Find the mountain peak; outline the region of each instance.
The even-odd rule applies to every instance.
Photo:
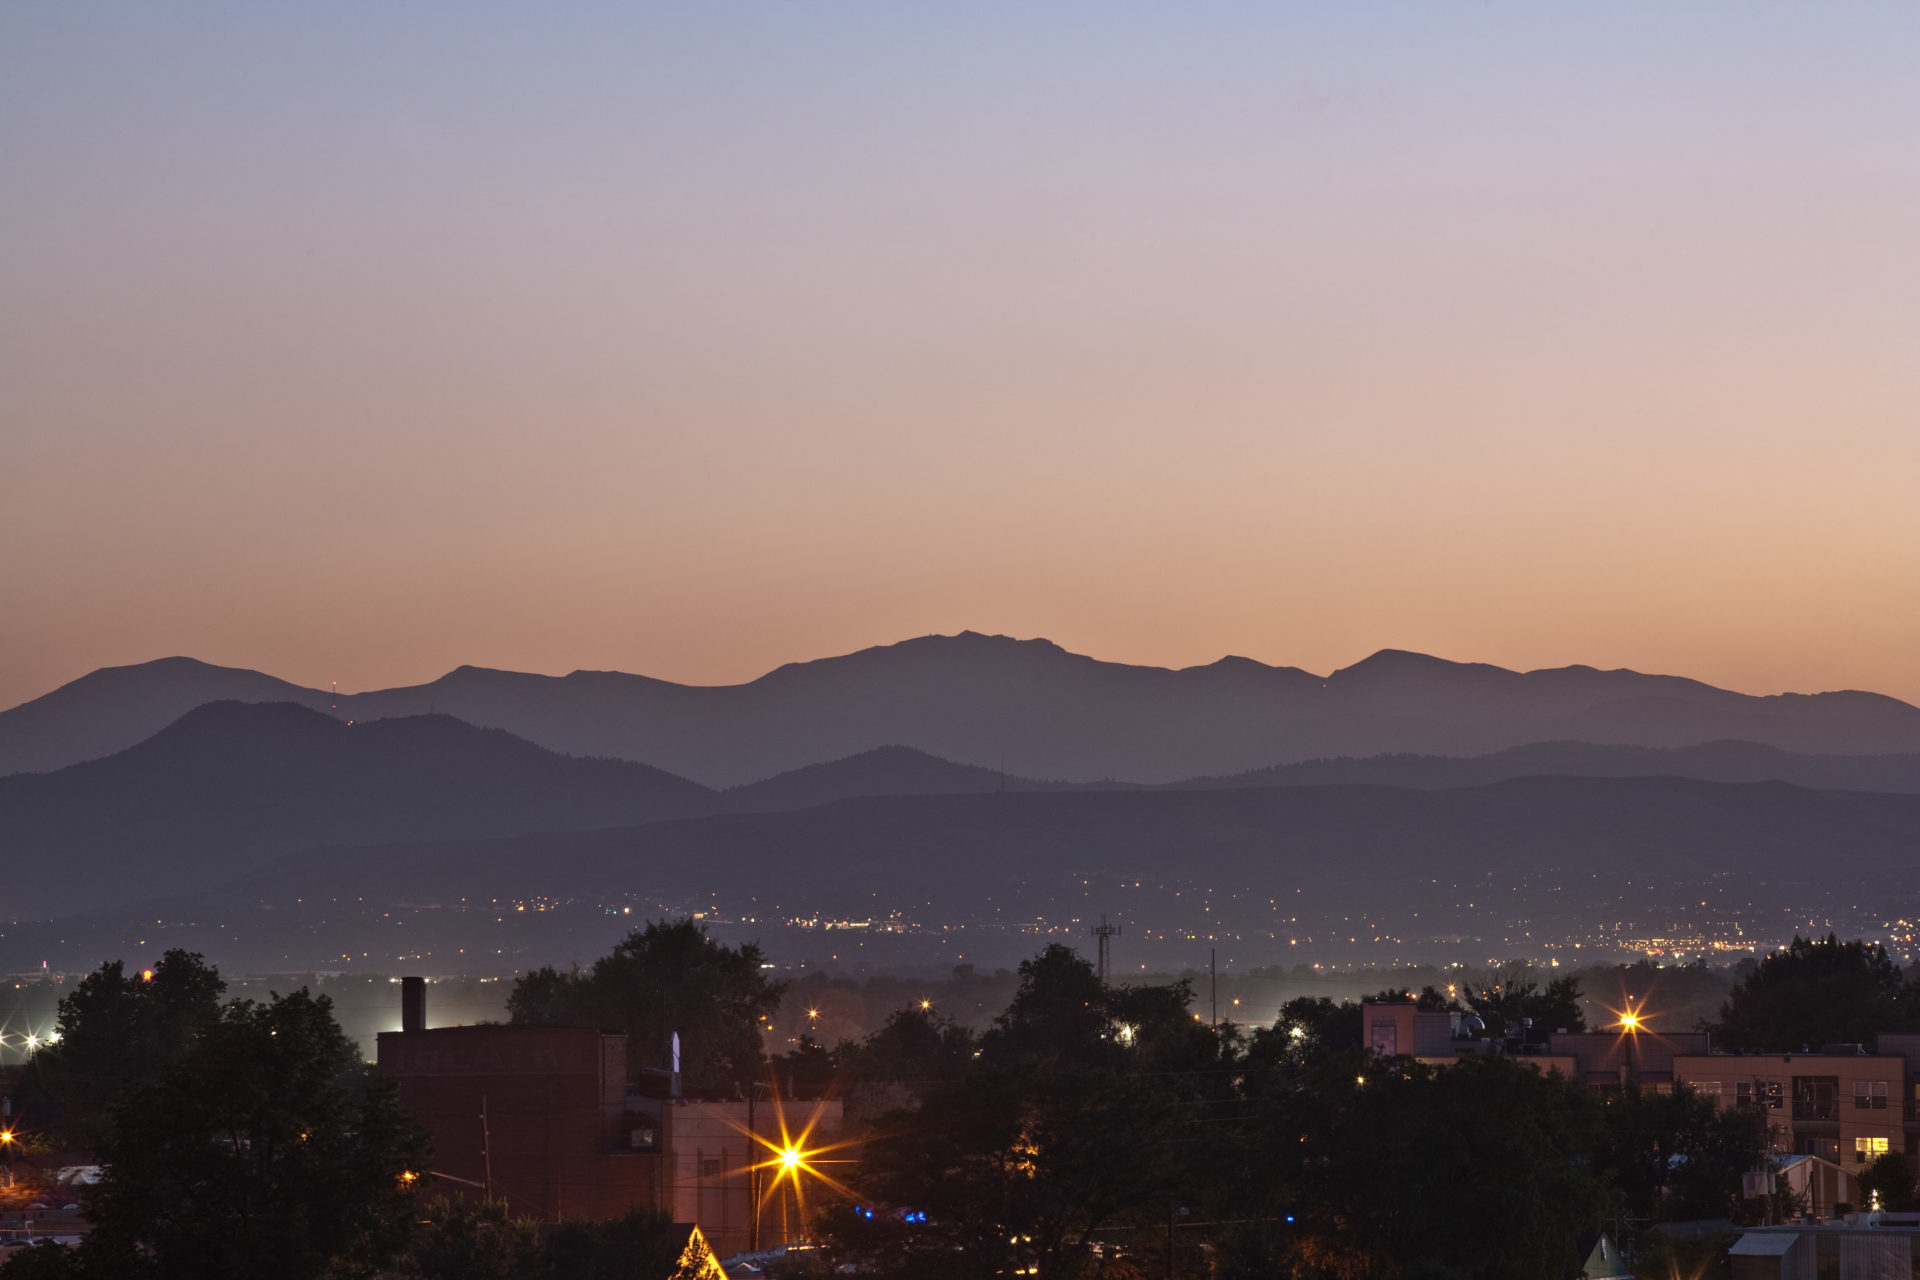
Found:
[[[1384,647],[1356,663],[1333,672],[1329,679],[1364,677],[1372,678],[1393,677],[1451,676],[1467,673],[1513,676],[1519,674],[1508,669],[1484,663],[1464,663],[1414,651]]]

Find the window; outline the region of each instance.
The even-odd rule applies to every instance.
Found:
[[[1720,1081],[1696,1081],[1689,1083],[1691,1088],[1699,1095],[1708,1098],[1718,1100],[1722,1091]]]
[[[1889,1152],[1889,1139],[1882,1137],[1859,1137],[1854,1140],[1855,1160],[1856,1164],[1864,1164]]]
[[[1735,1089],[1737,1105],[1746,1106],[1760,1105],[1770,1109],[1778,1109],[1782,1107],[1784,1092],[1782,1082],[1760,1080],[1748,1082],[1736,1082]]]
[[[1855,1081],[1853,1085],[1854,1105],[1856,1109],[1868,1109],[1883,1110],[1887,1108],[1888,1087],[1885,1081]]]
[[[705,1177],[717,1176],[721,1171],[722,1160],[716,1158],[702,1158],[700,1162],[700,1176]]]
[[[1381,1019],[1373,1021],[1371,1031],[1372,1051],[1377,1055],[1391,1057],[1397,1055],[1397,1026],[1394,1021]]]

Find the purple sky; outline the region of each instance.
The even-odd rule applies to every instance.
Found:
[[[0,706],[101,666],[180,652],[346,690],[422,680],[463,662],[547,671],[609,666],[702,683],[745,679],[781,662],[961,627],[1047,637],[1101,657],[1181,666],[1231,652],[1325,671],[1387,645],[1524,667],[1580,662],[1683,673],[1754,692],[1865,687],[1920,700],[1920,6],[1887,4],[850,5],[93,4],[28,0],[0,8]]]

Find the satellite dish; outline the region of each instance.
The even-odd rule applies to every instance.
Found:
[[[1461,1036],[1468,1038],[1475,1038],[1485,1032],[1485,1022],[1475,1014],[1466,1014],[1460,1021],[1459,1027]]]

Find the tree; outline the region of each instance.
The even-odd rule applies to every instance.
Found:
[[[1909,1212],[1920,1207],[1920,1192],[1916,1192],[1916,1176],[1914,1167],[1905,1154],[1895,1151],[1880,1156],[1856,1177],[1863,1208],[1877,1203],[1879,1208],[1892,1211]]]
[[[917,1104],[880,1119],[851,1181],[869,1201],[828,1211],[821,1225],[841,1258],[880,1276],[953,1277],[1004,1274],[1037,1267],[1042,1275],[1092,1276],[1109,1267],[1112,1246],[1129,1232],[1159,1231],[1172,1200],[1199,1183],[1192,1164],[1203,1156],[1189,1125],[1214,1099],[1232,1100],[1231,1071],[1223,1069],[1223,1048],[1234,1040],[1191,1019],[1186,984],[1165,988],[1109,988],[1074,951],[1055,944],[1021,966],[1019,990],[957,1079],[928,1086]],[[910,1037],[924,1047],[928,1026]]]
[[[1517,962],[1495,971],[1489,981],[1465,990],[1465,1001],[1494,1035],[1505,1035],[1511,1026],[1529,1018],[1535,1033],[1563,1030],[1573,1032],[1585,1030],[1585,1018],[1580,1002],[1580,980],[1573,974],[1550,980],[1544,990],[1534,981],[1532,967]]]
[[[1613,1183],[1624,1216],[1642,1220],[1670,1221],[1732,1217],[1741,1197],[1741,1175],[1759,1162],[1767,1149],[1765,1129],[1751,1110],[1720,1109],[1714,1101],[1681,1084],[1669,1093],[1632,1087],[1604,1096],[1593,1166]]]
[[[1880,1032],[1911,1030],[1915,1025],[1900,972],[1879,943],[1839,942],[1831,932],[1823,941],[1796,937],[1788,947],[1766,956],[1730,994],[1713,1031],[1720,1046],[1732,1050],[1786,1052],[1833,1043],[1871,1043]]]
[[[847,1055],[850,1074],[860,1084],[900,1084],[916,1089],[956,1081],[964,1075],[972,1059],[976,1039],[968,1029],[951,1018],[917,1007],[895,1011],[881,1028],[864,1039]]]
[[[787,1054],[771,1056],[769,1064],[774,1085],[783,1096],[796,1099],[819,1100],[832,1092],[840,1075],[840,1054],[827,1048],[803,1033],[797,1046]]]
[[[302,991],[264,1003],[235,1002],[153,1083],[127,1090],[113,1107],[111,1133],[101,1148],[105,1178],[83,1198],[95,1228],[75,1254],[81,1276],[155,1280],[368,1275],[386,1265],[406,1246],[415,1211],[411,1189],[428,1161],[424,1138],[397,1101],[393,1088],[360,1062],[332,1016],[329,1000]]]
[[[1071,948],[1055,942],[1019,966],[1020,983],[1012,1000],[983,1039],[982,1052],[997,1061],[1053,1062],[1104,1057],[1115,1044],[1109,989],[1097,976],[1091,964]]]
[[[1573,1242],[1581,1232],[1599,1226],[1606,1204],[1605,1185],[1587,1166],[1597,1121],[1593,1096],[1582,1087],[1502,1058],[1469,1056],[1446,1068],[1428,1068],[1405,1058],[1380,1060],[1361,1050],[1323,1064],[1295,1093],[1274,1095],[1258,1129],[1266,1155],[1285,1181],[1294,1221],[1282,1256],[1268,1261],[1268,1273],[1326,1275],[1343,1280],[1389,1280],[1425,1267],[1421,1274],[1462,1274],[1500,1280],[1576,1274],[1580,1263]]]
[[[439,1196],[427,1203],[408,1252],[399,1269],[414,1280],[522,1280],[537,1266],[540,1243],[539,1223],[533,1218],[514,1215],[503,1200],[490,1200],[472,1206],[462,1200]]]
[[[620,1218],[603,1221],[568,1221],[542,1229],[533,1219],[514,1216],[502,1201],[487,1201],[473,1207],[439,1197],[427,1206],[411,1249],[397,1270],[411,1280],[696,1280],[713,1274],[710,1252],[690,1249],[691,1234],[683,1227],[676,1230],[670,1214],[636,1209]]]
[[[762,955],[756,943],[733,948],[716,943],[691,919],[650,922],[624,939],[585,973],[538,969],[519,980],[509,998],[509,1015],[514,1024],[588,1025],[629,1036],[629,1062],[633,1070],[668,1067],[670,1037],[681,1036],[683,1079],[690,1088],[709,1089],[746,1086],[757,1078],[762,1066],[760,1025],[778,1006],[786,984],[768,980],[761,968]]]
[[[1249,1049],[1250,1064],[1259,1068],[1296,1068],[1314,1065],[1359,1048],[1363,1041],[1361,1007],[1349,1001],[1337,1003],[1326,997],[1299,997],[1284,1003],[1273,1026],[1254,1030]]]
[[[619,1218],[603,1221],[566,1221],[549,1228],[542,1245],[540,1263],[528,1280],[697,1280],[718,1270],[709,1251],[693,1252],[688,1231],[676,1230],[670,1213],[636,1209]]]
[[[1418,1010],[1424,1012],[1446,1012],[1457,1011],[1460,1007],[1457,1000],[1441,992],[1431,985],[1425,985],[1418,993],[1388,989],[1364,998],[1370,1002],[1413,1002]]]
[[[48,1122],[73,1141],[90,1145],[106,1140],[111,1103],[131,1084],[152,1080],[190,1051],[200,1033],[219,1019],[225,983],[199,954],[170,949],[151,970],[129,975],[117,960],[86,976],[58,1006],[58,1040],[36,1053],[24,1089],[48,1095],[58,1111]]]

